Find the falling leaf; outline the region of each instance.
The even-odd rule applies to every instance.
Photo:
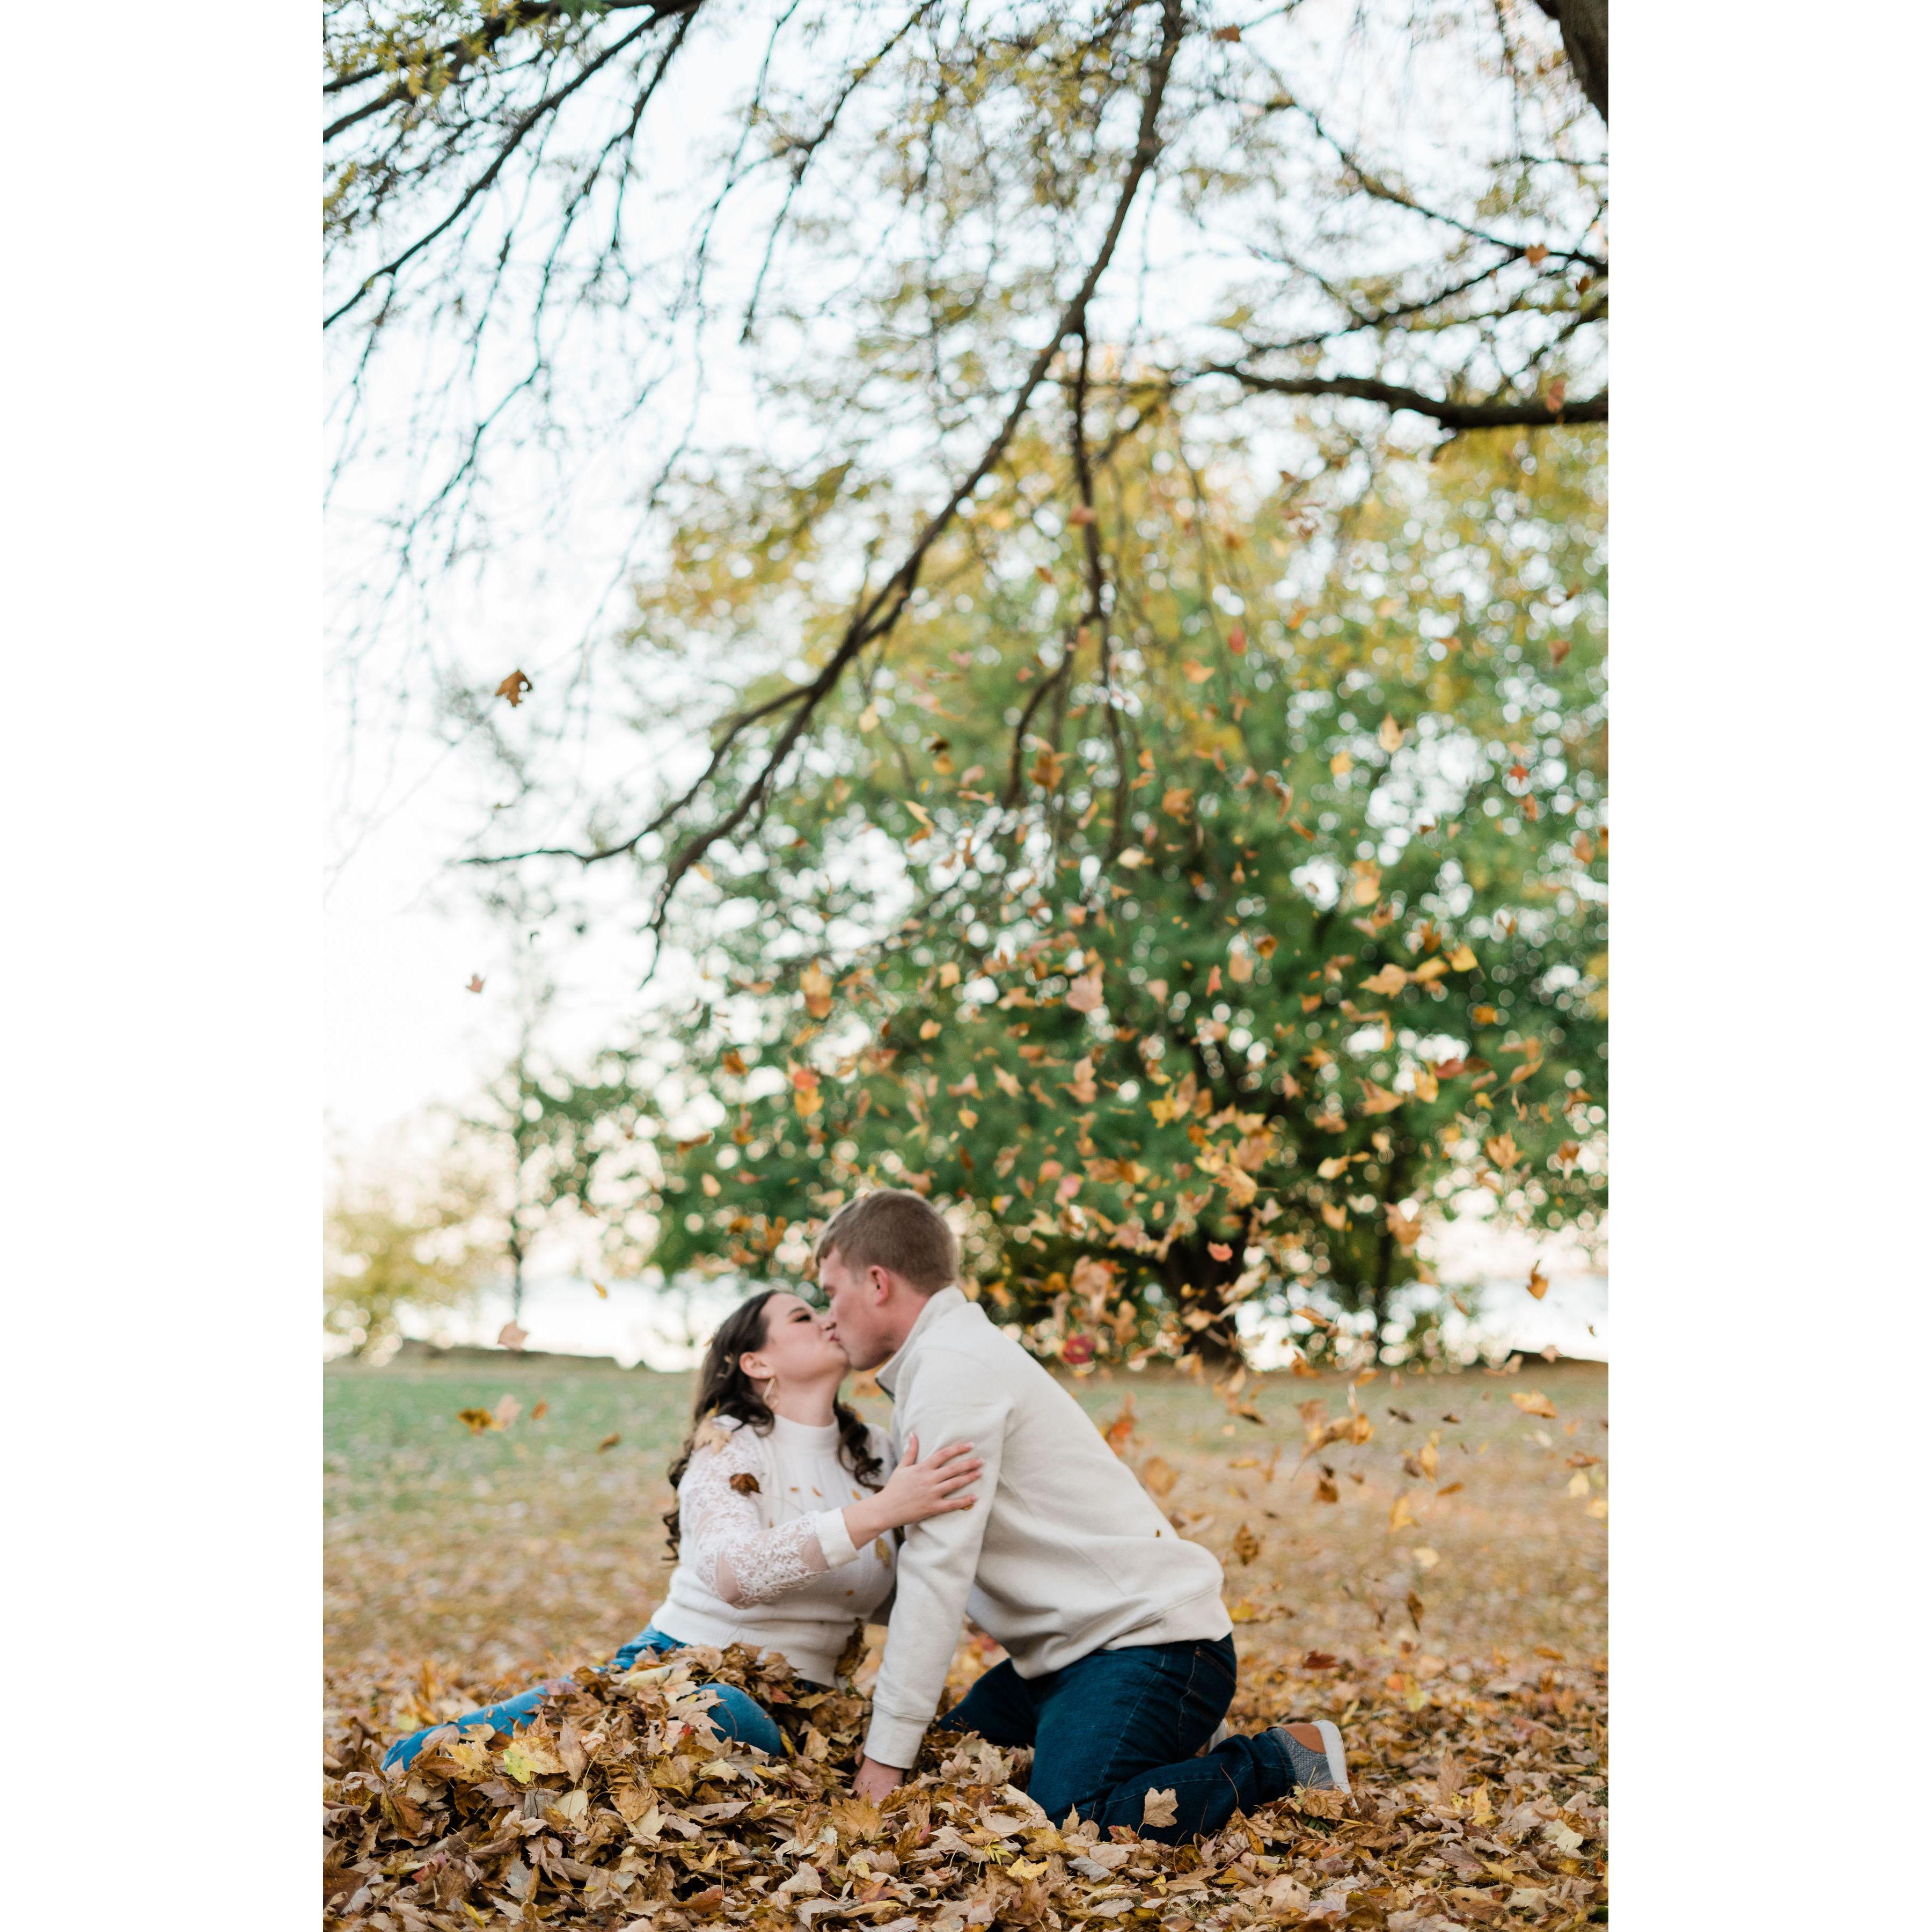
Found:
[[[715,1174],[707,1172],[700,1176],[700,1186],[702,1192],[708,1198],[716,1198],[722,1192],[721,1185]]]
[[[1228,648],[1232,654],[1238,656],[1245,654],[1248,646],[1248,638],[1244,627],[1238,624],[1231,628],[1228,639]]]
[[[1215,1261],[1224,1262],[1230,1259],[1233,1252],[1232,1246],[1226,1244],[1210,1241],[1208,1244],[1208,1252]]]
[[[1133,870],[1148,863],[1146,854],[1138,848],[1128,846],[1120,854],[1117,862],[1123,868]]]
[[[457,1419],[467,1426],[472,1434],[480,1434],[500,1426],[494,1414],[488,1409],[477,1407],[468,1407],[457,1412]]]
[[[1511,1391],[1510,1401],[1525,1414],[1553,1420],[1557,1419],[1558,1412],[1549,1397],[1539,1390],[1534,1390],[1526,1394],[1519,1391]]]
[[[1423,1546],[1417,1546],[1411,1550],[1410,1554],[1412,1559],[1418,1566],[1426,1570],[1432,1569],[1440,1562],[1439,1553],[1432,1548]]]
[[[1559,667],[1570,652],[1572,646],[1569,640],[1560,637],[1552,639],[1550,646],[1550,655],[1552,668]]]
[[[750,1472],[741,1472],[730,1478],[729,1486],[738,1494],[746,1496],[761,1493],[760,1484],[756,1474]]]
[[[1451,969],[1456,971],[1466,971],[1474,969],[1478,963],[1472,950],[1466,944],[1458,945],[1450,956],[1448,962]]]
[[[598,1443],[596,1448],[598,1452],[601,1453],[617,1446],[621,1441],[621,1432],[612,1432]]]
[[[547,1399],[540,1399],[533,1407],[531,1412],[531,1420],[534,1421],[543,1420],[548,1414],[549,1406]]]
[[[1334,1504],[1339,1503],[1339,1492],[1332,1480],[1325,1476],[1318,1480],[1314,1494],[1314,1499],[1318,1503]]]
[[[1130,1395],[1124,1398],[1123,1406],[1103,1431],[1103,1438],[1116,1456],[1123,1456],[1134,1434],[1136,1417],[1132,1397]]]
[[[1352,768],[1354,760],[1352,754],[1346,751],[1340,751],[1333,754],[1329,761],[1331,775],[1338,778],[1346,776]]]
[[[1213,675],[1212,668],[1192,659],[1184,660],[1181,668],[1188,682],[1196,685],[1202,683]]]
[[[959,968],[956,962],[949,960],[942,964],[940,970],[938,983],[942,988],[950,988],[958,984],[961,976]]]
[[[528,1340],[528,1334],[513,1319],[503,1324],[496,1338],[498,1346],[513,1352],[521,1352]]]
[[[1388,1526],[1390,1532],[1417,1526],[1415,1520],[1409,1508],[1408,1492],[1405,1491],[1399,1493],[1390,1508]]]
[[[1162,800],[1162,810],[1169,815],[1184,819],[1188,815],[1194,795],[1192,788],[1174,786],[1167,790]]]
[[[1075,506],[1069,512],[1068,523],[1076,526],[1084,526],[1094,524],[1096,520],[1096,514],[1090,506],[1083,503]]]
[[[1548,1280],[1539,1266],[1533,1265],[1526,1286],[1528,1292],[1532,1298],[1540,1300],[1546,1294],[1549,1286]]]
[[[1072,980],[1066,998],[1066,1005],[1075,1012],[1089,1012],[1099,1010],[1102,1003],[1102,972],[1097,966],[1091,972]]]
[[[1438,1498],[1448,1497],[1461,1492],[1465,1487],[1465,1484],[1459,1480],[1439,1488],[1436,1492]]]
[[[826,1017],[831,1011],[832,983],[829,974],[815,963],[802,971],[800,984],[808,1014],[814,1019]]]
[[[1217,41],[1228,43],[1239,43],[1242,38],[1242,31],[1239,26],[1232,24],[1215,28],[1213,37]]]
[[[494,695],[506,699],[512,708],[520,706],[524,694],[533,688],[532,682],[523,671],[517,669],[505,678],[496,688]]]
[[[1174,1789],[1160,1790],[1150,1789],[1144,1792],[1142,1825],[1147,1827],[1161,1828],[1174,1825],[1178,1815],[1178,1799]]]
[[[922,1040],[930,1040],[938,1036],[943,1030],[940,1023],[937,1020],[928,1019],[922,1022],[919,1030],[919,1037]]]
[[[1384,752],[1391,754],[1400,747],[1404,740],[1404,730],[1394,718],[1392,714],[1386,714],[1378,731],[1378,743]]]
[[[722,1058],[721,1064],[725,1071],[734,1076],[742,1076],[748,1072],[747,1063],[740,1052],[734,1048],[727,1050]]]
[[[1252,1563],[1255,1557],[1260,1552],[1262,1544],[1244,1521],[1238,1527],[1231,1543],[1232,1552],[1244,1567]]]
[[[1144,1486],[1157,1498],[1163,1498],[1172,1492],[1178,1479],[1176,1472],[1162,1457],[1155,1456],[1150,1458],[1140,1472]]]
[[[599,1299],[608,1299],[609,1290],[604,1284],[593,1280],[592,1285]]]
[[[1532,267],[1539,266],[1548,256],[1550,252],[1546,246],[1539,243],[1530,245],[1525,251],[1525,258]]]
[[[521,1409],[521,1403],[514,1394],[506,1392],[500,1398],[494,1412],[496,1425],[500,1429],[507,1430],[514,1422]]]
[[[472,974],[466,986],[466,989],[473,994],[479,994],[484,990],[484,981],[482,976]]]
[[[1579,1470],[1570,1478],[1567,1486],[1567,1492],[1570,1497],[1580,1498],[1588,1496],[1591,1491],[1588,1474]]]

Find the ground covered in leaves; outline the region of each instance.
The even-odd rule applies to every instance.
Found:
[[[1270,1378],[1261,1425],[1228,1426],[1211,1396],[1182,1382],[1082,1386],[1080,1397],[1182,1527],[1223,1558],[1242,1665],[1235,1726],[1332,1714],[1348,1736],[1355,1796],[1286,1801],[1194,1846],[1118,1839],[1041,1815],[1025,1797],[1026,1758],[974,1742],[931,1761],[879,1811],[849,1791],[877,1644],[848,1691],[816,1696],[743,1652],[703,1652],[619,1682],[590,1674],[516,1740],[451,1741],[397,1778],[376,1768],[392,1737],[604,1656],[640,1628],[660,1596],[663,1455],[681,1424],[682,1378],[516,1368],[486,1390],[449,1372],[369,1372],[330,1377],[331,1586],[325,1744],[326,1924],[351,1928],[787,1926],[851,1922],[870,1928],[1295,1924],[1569,1928],[1604,1919],[1603,1372],[1531,1363],[1528,1373],[1342,1384]],[[740,1682],[772,1708],[788,1738],[783,1764],[716,1742],[703,1715],[706,1681]],[[998,1652],[969,1639],[955,1664],[955,1694]],[[508,1414],[509,1426],[474,1434],[454,1418],[465,1406]]]

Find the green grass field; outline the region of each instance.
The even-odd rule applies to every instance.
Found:
[[[1363,1444],[1333,1444],[1302,1462],[1306,1402],[1345,1415],[1348,1385],[1338,1378],[1268,1377],[1258,1400],[1265,1423],[1233,1422],[1211,1394],[1185,1380],[1122,1375],[1073,1384],[1078,1400],[1102,1424],[1132,1395],[1138,1422],[1130,1456],[1157,1486],[1166,1462],[1174,1479],[1161,1500],[1182,1530],[1222,1558],[1243,1658],[1255,1664],[1312,1648],[1450,1660],[1554,1652],[1575,1664],[1596,1658],[1605,1643],[1606,1373],[1600,1366],[1531,1361],[1515,1373],[1376,1378],[1355,1392],[1375,1434]],[[666,1468],[686,1427],[688,1377],[506,1358],[486,1373],[443,1366],[332,1367],[325,1376],[328,1567],[326,1646],[331,1666],[501,1677],[604,1654],[640,1628],[662,1594]],[[456,1418],[464,1407],[495,1408],[507,1393],[521,1409],[508,1429],[476,1436]],[[1548,1396],[1557,1419],[1524,1414],[1511,1394]],[[1318,1500],[1325,1463],[1336,1502]],[[877,1396],[860,1406],[883,1420],[886,1405]],[[1243,1563],[1244,1528],[1260,1546]]]

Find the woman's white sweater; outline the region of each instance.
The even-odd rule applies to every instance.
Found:
[[[814,1427],[776,1417],[768,1432],[732,1418],[712,1418],[704,1426],[678,1490],[681,1550],[666,1598],[650,1620],[656,1628],[683,1642],[724,1646],[734,1642],[782,1652],[801,1678],[828,1686],[856,1622],[872,1619],[894,1590],[895,1562],[892,1540],[882,1537],[859,1550],[845,1532],[843,1508],[869,1496],[840,1456],[837,1424]],[[897,1459],[882,1431],[868,1430],[868,1444],[880,1463],[880,1483],[890,1475]]]

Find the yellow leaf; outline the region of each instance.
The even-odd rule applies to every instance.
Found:
[[[941,988],[950,988],[957,985],[960,978],[960,969],[956,962],[947,961],[940,966],[938,983]]]
[[[1329,760],[1331,774],[1338,778],[1346,775],[1352,768],[1353,760],[1352,754],[1345,751],[1336,752]]]
[[[1117,862],[1124,868],[1131,870],[1146,865],[1148,862],[1145,854],[1138,848],[1129,846],[1120,853]]]
[[[1539,1390],[1534,1390],[1526,1394],[1519,1391],[1512,1391],[1510,1401],[1525,1414],[1553,1420],[1557,1418],[1558,1412],[1549,1397]]]
[[[1363,1084],[1364,1093],[1363,1108],[1364,1113],[1372,1115],[1390,1112],[1402,1105],[1404,1096],[1399,1093],[1382,1088],[1372,1080],[1364,1079]]]
[[[714,1174],[707,1172],[700,1178],[700,1186],[703,1192],[708,1197],[716,1198],[722,1192],[720,1184]]]
[[[808,1014],[816,1019],[828,1016],[831,1008],[832,982],[829,975],[816,963],[802,970],[800,977],[800,987]]]
[[[1253,968],[1252,958],[1244,946],[1232,949],[1228,958],[1228,976],[1231,982],[1244,984],[1252,980]]]
[[[1398,1495],[1390,1511],[1388,1528],[1392,1532],[1404,1528],[1417,1526],[1415,1520],[1409,1508],[1407,1492]]]
[[[1184,676],[1190,682],[1196,685],[1203,682],[1213,675],[1212,668],[1190,659],[1184,662],[1182,667]]]
[[[1378,896],[1381,878],[1380,868],[1371,860],[1358,860],[1351,866],[1351,872],[1353,880],[1352,895],[1354,903],[1361,905],[1373,904]]]
[[[1518,1150],[1511,1134],[1505,1132],[1488,1138],[1484,1143],[1485,1150],[1492,1163],[1498,1168],[1505,1168],[1514,1166],[1518,1156]]]
[[[1474,968],[1478,962],[1472,950],[1466,944],[1457,946],[1449,957],[1449,967],[1455,971],[1467,971]]]
[[[1567,1494],[1574,1498],[1582,1498],[1588,1496],[1590,1486],[1587,1474],[1581,1470],[1573,1475],[1567,1486]]]
[[[1348,1225],[1346,1211],[1343,1207],[1335,1204],[1322,1203],[1319,1210],[1324,1221],[1330,1229],[1338,1232],[1345,1230]]]
[[[1426,961],[1408,975],[1408,978],[1417,984],[1426,984],[1446,975],[1449,969],[1446,963],[1439,958],[1433,958]]]
[[[1317,1172],[1319,1178],[1324,1180],[1333,1180],[1345,1174],[1350,1162],[1351,1156],[1336,1156],[1325,1159],[1319,1163]]]
[[[1403,742],[1405,734],[1403,730],[1390,715],[1385,715],[1378,732],[1378,742],[1384,752],[1391,754],[1399,748]]]
[[[922,1040],[930,1040],[938,1036],[943,1029],[939,1022],[929,1019],[922,1022],[919,1030],[919,1037]]]
[[[1361,988],[1381,997],[1390,997],[1401,992],[1408,983],[1409,976],[1400,966],[1390,963],[1383,966],[1374,975],[1359,982]]]
[[[1418,1565],[1426,1570],[1434,1568],[1440,1560],[1438,1552],[1431,1548],[1418,1546],[1411,1551],[1411,1556]]]
[[[1606,1520],[1608,1512],[1607,1499],[1599,1496],[1586,1504],[1586,1514],[1600,1520]]]
[[[1193,796],[1192,788],[1174,786],[1167,790],[1162,800],[1162,809],[1170,815],[1184,818],[1190,811]]]
[[[1244,1522],[1238,1526],[1231,1544],[1232,1552],[1244,1567],[1250,1564],[1261,1550],[1262,1544],[1246,1523]]]
[[[1150,1458],[1141,1472],[1141,1479],[1146,1487],[1157,1498],[1165,1498],[1173,1489],[1178,1479],[1176,1472],[1164,1459],[1156,1455]]]
[[[1546,1293],[1549,1285],[1548,1280],[1538,1266],[1533,1265],[1526,1287],[1532,1297],[1540,1300]]]

